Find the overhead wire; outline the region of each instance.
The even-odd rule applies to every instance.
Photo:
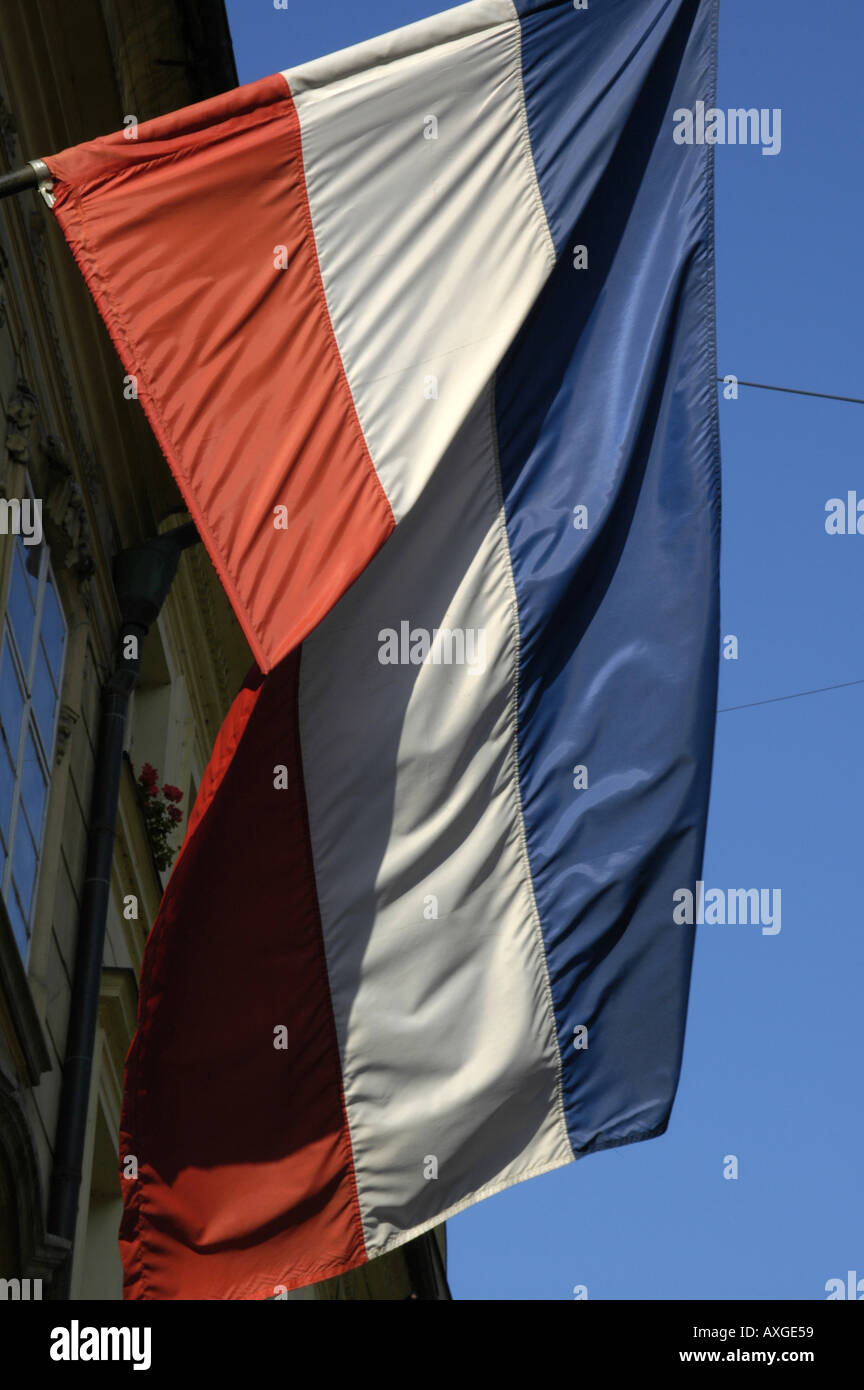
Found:
[[[802,698],[835,690],[864,684],[864,678],[857,680],[839,683],[811,690],[794,693],[717,709],[717,713],[724,713]],[[864,398],[852,397],[746,381],[735,378],[737,385],[789,394],[793,394],[816,398],[864,405]],[[730,377],[716,377],[718,383],[728,384]]]

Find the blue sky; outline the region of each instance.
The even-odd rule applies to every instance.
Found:
[[[782,931],[765,937],[755,927],[702,927],[697,942],[681,1085],[668,1132],[661,1139],[595,1155],[483,1202],[448,1223],[451,1286],[456,1299],[570,1300],[575,1285],[587,1285],[589,1299],[824,1299],[826,1280],[864,1269],[861,1168],[862,1120],[862,790],[864,783],[864,684],[803,698],[719,714],[704,879],[708,887],[763,886],[782,889]],[[858,120],[864,17],[861,1],[721,0],[719,107],[782,108],[782,151],[771,159],[753,147],[717,147],[718,367],[743,379],[864,397],[861,135]],[[861,607],[864,536],[827,536],[824,504],[853,490],[864,499],[864,407],[743,389],[737,402],[721,401],[723,464],[723,631],[739,639],[739,660],[721,663],[720,708],[864,679]],[[284,11],[267,0],[227,0],[240,81],[249,81],[447,8],[421,0],[292,0]],[[724,1156],[738,1157],[738,1181],[723,1179]]]

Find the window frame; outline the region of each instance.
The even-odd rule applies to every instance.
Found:
[[[20,534],[10,536],[12,543],[5,602],[0,627],[0,670],[4,661],[9,660],[22,702],[16,750],[10,747],[5,728],[1,732],[14,762],[8,827],[2,832],[2,851],[5,857],[0,878],[0,896],[10,920],[21,957],[26,969],[33,941],[34,921],[43,862],[44,837],[49,804],[69,639],[69,627],[45,535],[37,547],[26,547]],[[27,667],[12,620],[10,601],[20,551],[26,581],[30,581],[34,610],[30,649],[26,655]],[[28,740],[32,741],[38,767],[46,785],[39,826],[31,826],[25,803],[23,826],[21,820]],[[26,915],[13,879],[18,831],[30,835],[35,853],[35,864],[29,909]],[[56,695],[48,744],[43,736],[37,704],[34,698],[40,650],[44,658]],[[46,593],[49,583],[53,588],[62,627],[62,641],[56,672],[43,633]],[[26,551],[36,548],[39,558],[37,574],[33,577],[26,569]],[[26,950],[19,937],[22,918],[26,935]],[[34,498],[28,477],[26,486],[27,496]],[[0,747],[0,757],[6,757],[6,751]]]

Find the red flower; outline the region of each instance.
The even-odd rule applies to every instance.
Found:
[[[175,803],[182,799],[183,791],[169,783],[163,785],[160,792],[157,769],[151,764],[145,762],[137,778],[143,800],[143,813],[144,821],[156,865],[160,872],[169,868],[176,852],[170,843],[170,837],[183,818],[183,813]]]

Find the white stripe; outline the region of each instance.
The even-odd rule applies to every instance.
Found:
[[[511,0],[478,0],[340,53],[285,72],[299,112],[307,188],[323,282],[335,334],[368,447],[397,520],[413,505],[513,338],[554,264],[554,253],[530,149],[521,74],[521,28]]]
[[[558,1053],[547,971],[525,849],[517,780],[514,693],[517,632],[513,589],[496,481],[490,395],[486,390],[417,504],[357,582],[303,645],[300,688],[301,739],[314,861],[365,1239],[370,1254],[378,1254],[476,1198],[573,1158],[561,1109]],[[415,631],[447,628],[485,632],[485,671],[455,664],[381,665],[379,633],[404,621]],[[438,1178],[423,1176],[435,1160]]]

